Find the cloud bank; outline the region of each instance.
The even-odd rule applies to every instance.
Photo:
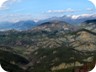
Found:
[[[87,8],[84,10],[82,10],[78,9],[80,10],[76,10],[69,8],[68,9],[60,10],[49,10],[44,13],[72,13],[76,12],[89,11],[94,11],[96,9],[92,8]]]
[[[70,8],[63,10],[48,10],[47,13],[59,13],[70,12],[74,12],[76,11]]]

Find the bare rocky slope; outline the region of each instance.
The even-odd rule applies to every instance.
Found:
[[[75,72],[75,68],[80,68],[85,65],[83,64],[90,63],[96,61],[96,26],[93,31],[91,28],[89,28],[95,26],[95,23],[91,25],[86,25],[86,23],[88,24],[89,22],[84,22],[83,27],[82,24],[78,30],[78,28],[74,29],[74,26],[71,25],[63,21],[53,21],[51,22],[46,22],[39,25],[29,30],[23,31],[10,30],[8,31],[0,32],[0,62],[1,62],[3,67],[7,70],[10,70],[10,72],[14,71],[17,68],[16,72],[70,72],[74,71]],[[91,64],[89,69],[88,67],[89,70],[93,68]],[[92,23],[93,23],[94,19],[93,21],[89,21]],[[8,61],[7,58],[10,57],[10,58]],[[8,64],[9,66],[9,67],[5,65]],[[9,56],[12,55],[11,57]]]

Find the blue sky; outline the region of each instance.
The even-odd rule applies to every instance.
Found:
[[[0,9],[0,20],[1,18],[5,20],[5,21],[8,20],[14,19],[12,20],[21,19],[31,19],[29,18],[36,19],[42,19],[55,16],[71,15],[86,14],[91,14],[96,12],[95,7],[92,3],[87,0],[5,0],[7,1],[3,3]]]

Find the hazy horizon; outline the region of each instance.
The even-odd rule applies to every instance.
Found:
[[[94,14],[96,10],[95,7],[90,1],[86,0],[42,0],[44,1],[36,0],[6,0],[0,7],[0,22],[5,21],[11,21],[15,22],[13,21],[25,20],[29,20],[31,19],[36,21],[48,18],[55,17],[60,17],[66,15],[75,15],[90,14]]]

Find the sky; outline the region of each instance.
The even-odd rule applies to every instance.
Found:
[[[88,14],[94,14],[96,11],[95,7],[90,1],[86,0],[0,0],[1,1],[3,1],[0,4],[1,4],[0,7],[0,21],[12,21],[25,20],[29,19],[38,20],[52,17],[56,17],[54,16],[58,17],[66,15],[73,15]]]

